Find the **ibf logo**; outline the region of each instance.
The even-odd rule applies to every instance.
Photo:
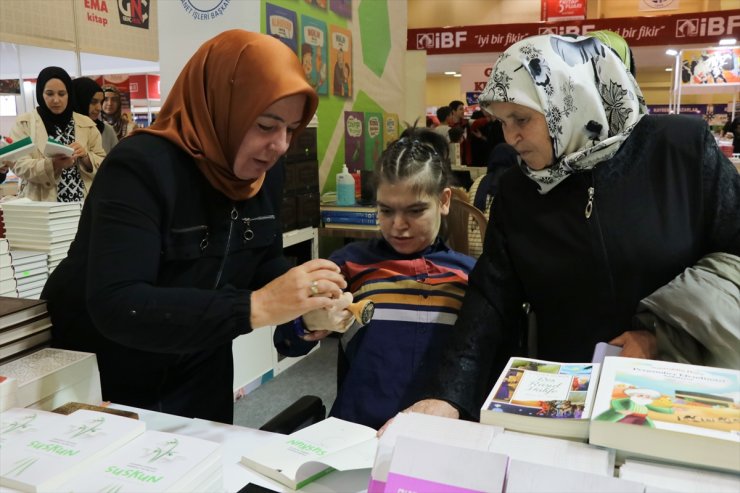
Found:
[[[699,35],[699,19],[679,19],[676,24],[676,37],[693,37]]]
[[[543,35],[543,34],[566,35],[584,35],[593,30],[595,26],[591,24],[585,24],[580,26],[578,25],[558,26],[542,27],[538,28],[538,34]]]
[[[734,35],[735,30],[740,27],[740,15],[731,15],[726,18],[722,17],[711,17],[699,19],[679,19],[676,23],[676,37],[717,36]]]
[[[421,50],[453,48],[460,48],[461,44],[467,40],[467,31],[457,31],[455,32],[421,33],[417,34],[416,39],[417,49]]]

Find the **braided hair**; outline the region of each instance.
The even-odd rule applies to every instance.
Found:
[[[435,196],[451,185],[452,175],[449,158],[449,147],[445,138],[441,135],[431,130],[424,128],[411,127],[406,129],[398,140],[392,142],[382,154],[376,166],[374,176],[375,182],[375,190],[381,184],[393,184],[403,181],[408,181],[414,191],[418,193]]]

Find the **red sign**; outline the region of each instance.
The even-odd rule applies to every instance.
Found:
[[[581,20],[586,19],[586,0],[541,0],[541,21],[548,21]]]
[[[148,99],[153,100],[160,99],[159,83],[160,79],[160,75],[133,75],[129,77],[129,87],[131,99]]]
[[[481,52],[501,52],[511,45],[527,37],[540,34],[584,34],[591,31],[608,29],[618,33],[632,46],[678,45],[687,44],[716,44],[720,39],[728,37],[740,37],[740,9],[723,11],[659,16],[580,20],[557,22],[469,26],[446,28],[423,28],[407,30],[407,50],[426,50],[428,54],[470,53]]]

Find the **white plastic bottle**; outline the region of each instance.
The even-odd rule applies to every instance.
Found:
[[[349,172],[346,164],[344,164],[341,172],[336,175],[336,183],[337,205],[344,206],[350,206],[355,205],[355,184],[353,176]]]

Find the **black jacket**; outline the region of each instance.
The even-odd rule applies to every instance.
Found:
[[[525,355],[526,339],[521,322],[522,304],[529,301],[537,317],[537,358],[567,362],[590,362],[595,343],[609,340],[630,329],[639,301],[672,279],[709,252],[722,251],[737,255],[740,251],[740,175],[721,153],[703,121],[687,116],[645,116],[612,159],[598,164],[592,171],[571,175],[546,195],[538,194],[536,184],[516,168],[507,172],[502,178],[485,241],[484,251],[470,277],[469,286],[447,355],[423,396],[447,400],[457,406],[465,417],[477,418],[480,406],[509,356]],[[584,215],[591,186],[594,190],[593,211],[589,219]]]
[[[282,194],[282,171],[279,165],[270,170],[259,193],[251,199],[235,203],[210,186],[192,158],[165,139],[143,134],[127,138],[114,148],[101,167],[83,209],[79,230],[67,257],[52,274],[41,296],[47,300],[53,324],[54,346],[98,353],[104,399],[185,415],[224,421],[231,421],[233,371],[231,344],[235,337],[250,332],[250,293],[289,269],[282,252],[282,234],[278,215]]]

